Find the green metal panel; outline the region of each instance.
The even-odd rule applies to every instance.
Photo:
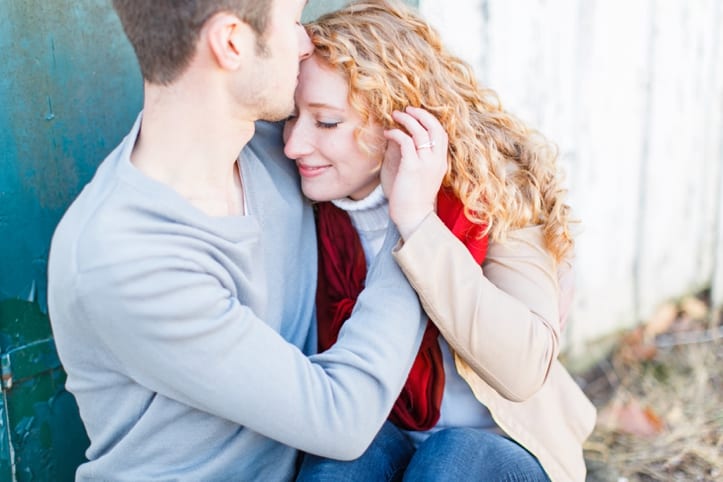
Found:
[[[74,399],[64,388],[65,376],[60,366],[52,339],[47,318],[37,306],[21,300],[7,300],[0,305],[0,316],[3,322],[0,334],[2,386],[2,404],[4,408],[0,425],[4,427],[1,440],[5,448],[0,454],[0,479],[21,481],[40,480],[73,480],[75,469],[84,459],[83,452],[88,443],[87,437],[82,427]]]
[[[302,19],[304,21],[309,21],[327,12],[337,9],[346,4],[349,3],[348,0],[311,0],[305,10]],[[417,8],[419,5],[419,0],[407,0],[404,2]]]
[[[314,1],[311,1],[304,10],[302,18],[303,22],[309,21],[325,13],[339,8],[349,2],[346,0],[318,0]]]
[[[50,237],[60,217],[102,160],[127,132],[142,104],[142,82],[134,56],[108,0],[0,0],[0,376],[0,481],[71,480],[89,442],[80,422],[74,399],[64,388],[65,375],[56,354],[46,313],[46,268]],[[345,4],[345,0],[311,0],[303,18],[307,20]]]

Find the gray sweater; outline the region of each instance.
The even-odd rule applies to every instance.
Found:
[[[256,136],[241,153],[239,164],[246,188],[247,216],[212,218],[200,212],[170,188],[143,175],[129,160],[138,133],[140,116],[131,132],[104,162],[64,216],[53,237],[49,261],[49,312],[60,358],[68,374],[67,388],[75,395],[91,444],[86,454],[90,461],[78,468],[77,480],[287,480],[293,476],[296,448],[331,458],[350,459],[362,454],[386,418],[416,354],[424,326],[418,300],[389,253],[398,236],[392,229],[370,271],[366,288],[334,348],[315,356],[314,294],[316,285],[316,242],[311,205],[302,199],[295,166],[283,156],[278,125],[258,123]]]

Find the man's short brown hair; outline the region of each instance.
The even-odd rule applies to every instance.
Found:
[[[265,32],[269,18],[272,0],[113,0],[113,6],[135,51],[143,77],[149,82],[159,84],[168,84],[174,81],[186,68],[194,55],[200,32],[205,22],[216,13],[223,11],[235,14],[244,21],[261,37]]]

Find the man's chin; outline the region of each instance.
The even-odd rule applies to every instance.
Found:
[[[294,109],[294,105],[292,104],[283,109],[271,110],[262,113],[259,118],[262,120],[273,122],[277,122],[285,120],[292,114]]]

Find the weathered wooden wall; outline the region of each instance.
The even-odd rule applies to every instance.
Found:
[[[452,50],[473,65],[480,79],[499,93],[504,105],[558,144],[569,187],[571,203],[581,221],[577,265],[578,294],[567,337],[569,347],[581,348],[589,341],[647,318],[661,302],[712,286],[716,305],[723,304],[723,47],[723,3],[719,0],[607,0],[531,0],[524,2],[500,0],[420,0],[420,11],[436,27]]]

